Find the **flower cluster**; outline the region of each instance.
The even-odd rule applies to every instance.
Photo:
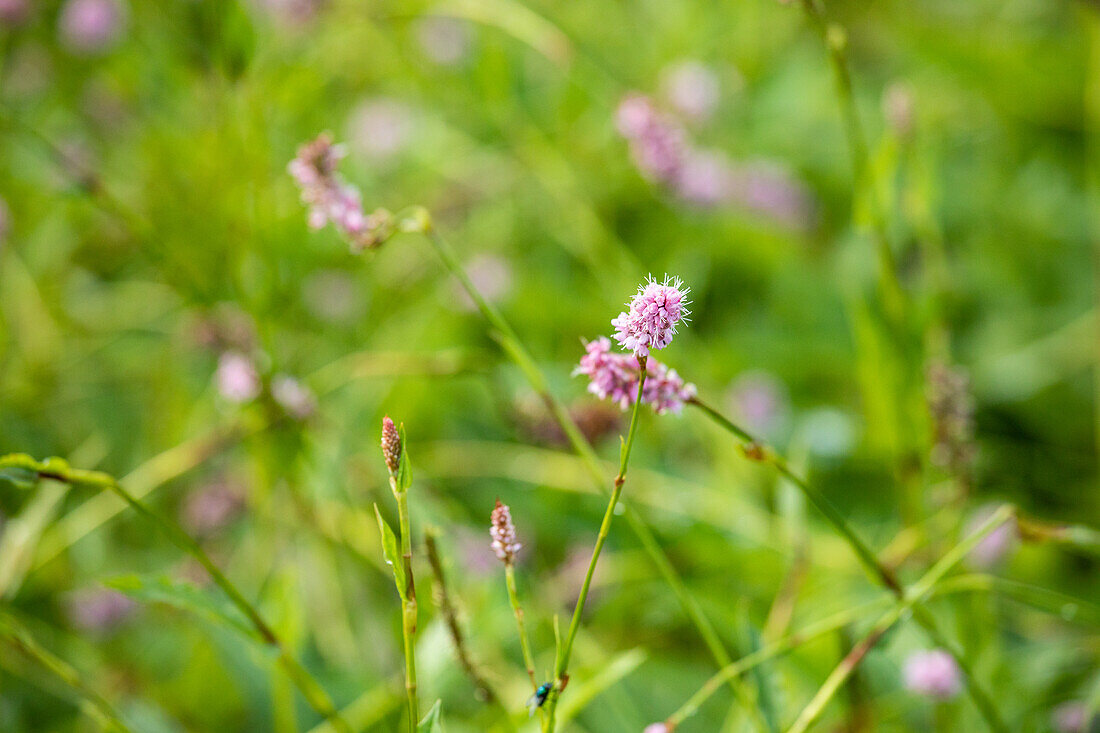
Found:
[[[939,699],[947,699],[956,695],[961,689],[960,671],[954,658],[945,650],[935,649],[933,650],[915,652],[906,660],[903,671],[905,685],[910,691]]]
[[[668,346],[677,332],[677,324],[682,320],[686,321],[690,311],[685,307],[691,302],[685,299],[690,289],[685,287],[679,278],[671,279],[667,276],[661,283],[651,277],[640,287],[628,306],[628,310],[611,321],[616,330],[615,338],[623,348],[631,350],[638,356],[648,356],[650,348],[662,349]]]
[[[621,101],[616,111],[617,130],[629,143],[632,157],[643,175],[659,183],[674,184],[678,179],[684,161],[689,151],[686,134],[674,119],[660,111],[647,96],[631,92]]]
[[[803,186],[782,169],[772,164],[760,163],[733,164],[721,151],[696,147],[676,119],[658,109],[651,99],[638,93],[630,93],[620,102],[616,114],[616,128],[628,142],[633,160],[645,178],[665,186],[683,201],[696,206],[707,208],[725,205],[737,206],[769,217],[787,226],[797,227],[806,225],[813,217],[813,202]]]
[[[968,376],[961,370],[942,363],[932,363],[927,370],[927,400],[933,423],[933,444],[931,459],[933,463],[958,475],[965,474],[976,455],[974,439],[973,399],[970,394]]]
[[[584,344],[586,352],[573,374],[589,376],[590,380],[588,391],[600,398],[612,401],[624,410],[631,408],[637,397],[638,383],[640,376],[640,364],[638,356],[612,353],[610,340],[604,336]],[[685,383],[676,371],[650,357],[646,365],[646,379],[642,395],[642,403],[651,406],[658,415],[667,412],[678,414],[686,403],[696,395],[696,389],[693,384]]]
[[[359,190],[344,182],[337,172],[338,163],[346,154],[344,146],[334,144],[330,133],[323,133],[314,140],[301,146],[296,156],[288,165],[288,171],[301,189],[301,200],[310,207],[308,220],[311,227],[318,230],[330,222],[349,242],[353,251],[376,247],[392,234],[394,225],[390,213],[380,209],[368,216],[364,214]]]
[[[399,433],[392,419],[388,415],[383,418],[383,425],[381,442],[381,446],[385,462],[388,469],[391,474],[396,474],[399,468],[402,447]]]
[[[491,515],[490,535],[492,539],[491,547],[499,559],[506,564],[513,563],[517,552],[522,546],[517,540],[516,531],[511,516],[509,507],[501,503],[498,499]]]

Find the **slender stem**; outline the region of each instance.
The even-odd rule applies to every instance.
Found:
[[[891,316],[900,321],[904,305],[904,293],[897,275],[897,264],[888,239],[886,223],[869,170],[868,149],[853,92],[853,85],[848,66],[846,33],[842,27],[828,22],[816,0],[801,0],[802,7],[826,49],[833,69],[838,100],[844,120],[844,126],[850,154],[853,176],[853,188],[856,193],[863,189],[871,221],[871,230],[879,263],[879,277],[884,299]],[[856,194],[853,204],[859,200]]]
[[[869,574],[901,600],[905,598],[905,591],[894,573],[881,562],[870,548],[856,533],[841,514],[821,492],[791,470],[782,457],[758,441],[746,430],[737,425],[713,408],[697,399],[692,399],[690,403],[701,410],[709,417],[741,441],[743,451],[747,457],[769,463],[787,478],[792,481],[819,510],[848,544]],[[914,618],[934,641],[952,653],[966,677],[968,692],[992,730],[1006,730],[1005,725],[991,702],[992,698],[969,672],[971,667],[960,650],[949,644],[941,643],[946,641],[930,614],[919,608],[914,611]]]
[[[415,637],[417,629],[417,616],[418,610],[412,566],[411,536],[407,495],[407,490],[399,489],[396,479],[391,476],[390,481],[398,507],[401,551],[404,568],[406,590],[401,602],[402,610],[402,627],[405,663],[405,683],[408,705],[408,723],[410,733],[415,733],[419,721],[417,691],[417,680],[415,662]]]
[[[860,538],[841,513],[822,493],[793,471],[782,457],[758,441],[747,431],[734,423],[714,408],[693,397],[689,403],[702,411],[715,422],[743,442],[743,449],[746,455],[770,464],[785,477],[798,487],[804,495],[826,518],[847,543],[867,570],[896,595],[902,594],[902,586],[892,571],[880,562],[869,546]]]
[[[971,551],[988,534],[1012,518],[1013,508],[1007,505],[997,510],[975,533],[961,542],[946,554],[907,591],[899,601],[877,621],[870,631],[851,650],[829,676],[807,706],[802,711],[787,733],[804,733],[821,714],[831,698],[850,676],[869,651],[894,624],[909,610],[927,613],[919,604],[931,593],[936,583]],[[1002,723],[994,729],[1008,731]],[[938,643],[944,643],[946,638],[933,639]],[[970,672],[963,669],[969,678]]]
[[[311,708],[331,722],[340,733],[351,733],[351,729],[340,716],[331,699],[324,690],[308,672],[292,655],[258,611],[229,580],[214,563],[198,543],[174,522],[153,511],[123,488],[112,476],[102,472],[73,469],[62,459],[53,458],[40,462],[21,453],[0,457],[0,468],[11,467],[32,471],[39,478],[45,478],[112,491],[130,506],[133,510],[159,529],[171,541],[194,558],[201,565],[234,605],[250,622],[264,642],[279,652],[278,661],[291,680],[298,688]]]
[[[572,448],[581,459],[594,483],[602,492],[613,492],[603,473],[595,450],[564,406],[549,390],[544,377],[533,359],[500,313],[480,293],[465,272],[448,244],[434,228],[426,211],[418,209],[413,217],[419,221],[419,231],[426,237],[446,267],[457,280],[496,333],[494,335],[505,352],[518,366],[565,434]],[[688,618],[696,628],[716,663],[721,667],[729,665],[732,660],[717,632],[661,547],[651,527],[630,505],[625,505],[625,519],[662,577],[670,587]],[[736,678],[728,680],[731,688],[742,700],[747,694]]]
[[[14,617],[3,612],[0,616],[0,631],[27,656],[33,659],[63,682],[82,698],[82,709],[105,729],[125,733],[131,733],[131,729],[124,723],[121,716],[110,702],[81,679],[79,673],[66,662],[39,644],[28,629]]]
[[[886,601],[882,599],[847,609],[820,621],[810,624],[799,630],[771,643],[725,667],[713,676],[680,708],[665,721],[673,728],[697,712],[700,706],[714,694],[729,679],[743,674],[756,666],[852,623],[864,616],[866,612],[882,606]]]
[[[451,598],[437,544],[435,531],[429,528],[425,533],[425,545],[427,558],[435,580],[436,600],[449,630],[460,666],[481,695],[500,713],[502,719],[511,727],[509,715],[499,696],[474,663],[467,646],[465,636],[459,623],[457,610]]]
[[[568,680],[567,670],[574,640],[578,632],[590,586],[600,554],[608,536],[615,509],[621,495],[631,451],[636,435],[639,416],[643,400],[643,390],[647,375],[647,356],[639,356],[640,375],[638,389],[632,412],[628,433],[620,452],[620,469],[614,481],[614,487],[601,524],[590,562],[585,575],[571,621],[555,664],[554,677],[555,683],[547,703],[547,729],[550,733],[554,731],[557,701]]]
[[[516,620],[522,652],[527,673],[531,682],[533,691],[537,690],[539,684],[536,677],[534,661],[524,621],[524,612],[519,600],[515,579],[514,564],[506,561],[505,566],[506,582],[509,598]]]

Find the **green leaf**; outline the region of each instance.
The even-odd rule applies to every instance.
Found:
[[[401,450],[400,451],[399,464],[396,479],[398,490],[403,491],[408,489],[412,484],[412,473],[411,466],[408,459],[408,444],[403,423],[398,427]]]
[[[19,466],[7,466],[0,469],[0,483],[6,483],[19,490],[33,490],[38,480],[38,474],[34,471],[28,468]]]
[[[417,729],[417,733],[443,733],[443,728],[441,720],[441,700],[437,699],[432,707],[420,722]]]
[[[251,642],[258,648],[266,652],[271,650],[249,622],[229,603],[201,588],[189,583],[175,580],[166,576],[149,576],[127,575],[104,580],[105,585],[143,603],[160,603],[192,613],[216,625],[230,630]]]
[[[381,536],[382,546],[386,562],[391,566],[399,595],[403,601],[407,601],[406,592],[406,582],[403,562],[399,551],[396,537],[393,531],[380,514],[377,504],[373,505]]]

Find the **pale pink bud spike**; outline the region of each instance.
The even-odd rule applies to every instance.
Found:
[[[498,499],[491,515],[490,535],[492,539],[491,547],[499,559],[506,564],[510,565],[514,562],[516,554],[522,545],[518,543],[515,529],[508,506],[501,503]]]
[[[396,474],[399,468],[402,447],[399,433],[392,419],[388,415],[383,418],[383,426],[381,442],[382,451],[386,465],[391,475]]]

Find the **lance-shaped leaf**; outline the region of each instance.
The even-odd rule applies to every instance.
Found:
[[[380,514],[377,504],[373,504],[379,528],[385,560],[391,566],[396,586],[401,599],[407,601],[406,590],[406,581],[404,567],[398,546],[395,534]]]
[[[441,700],[437,699],[432,707],[420,722],[417,728],[417,733],[443,733],[443,729],[441,719]]]
[[[412,484],[412,473],[411,466],[408,459],[408,444],[403,422],[399,427],[400,446],[401,446],[398,469],[396,479],[398,490],[403,491],[408,489]]]

